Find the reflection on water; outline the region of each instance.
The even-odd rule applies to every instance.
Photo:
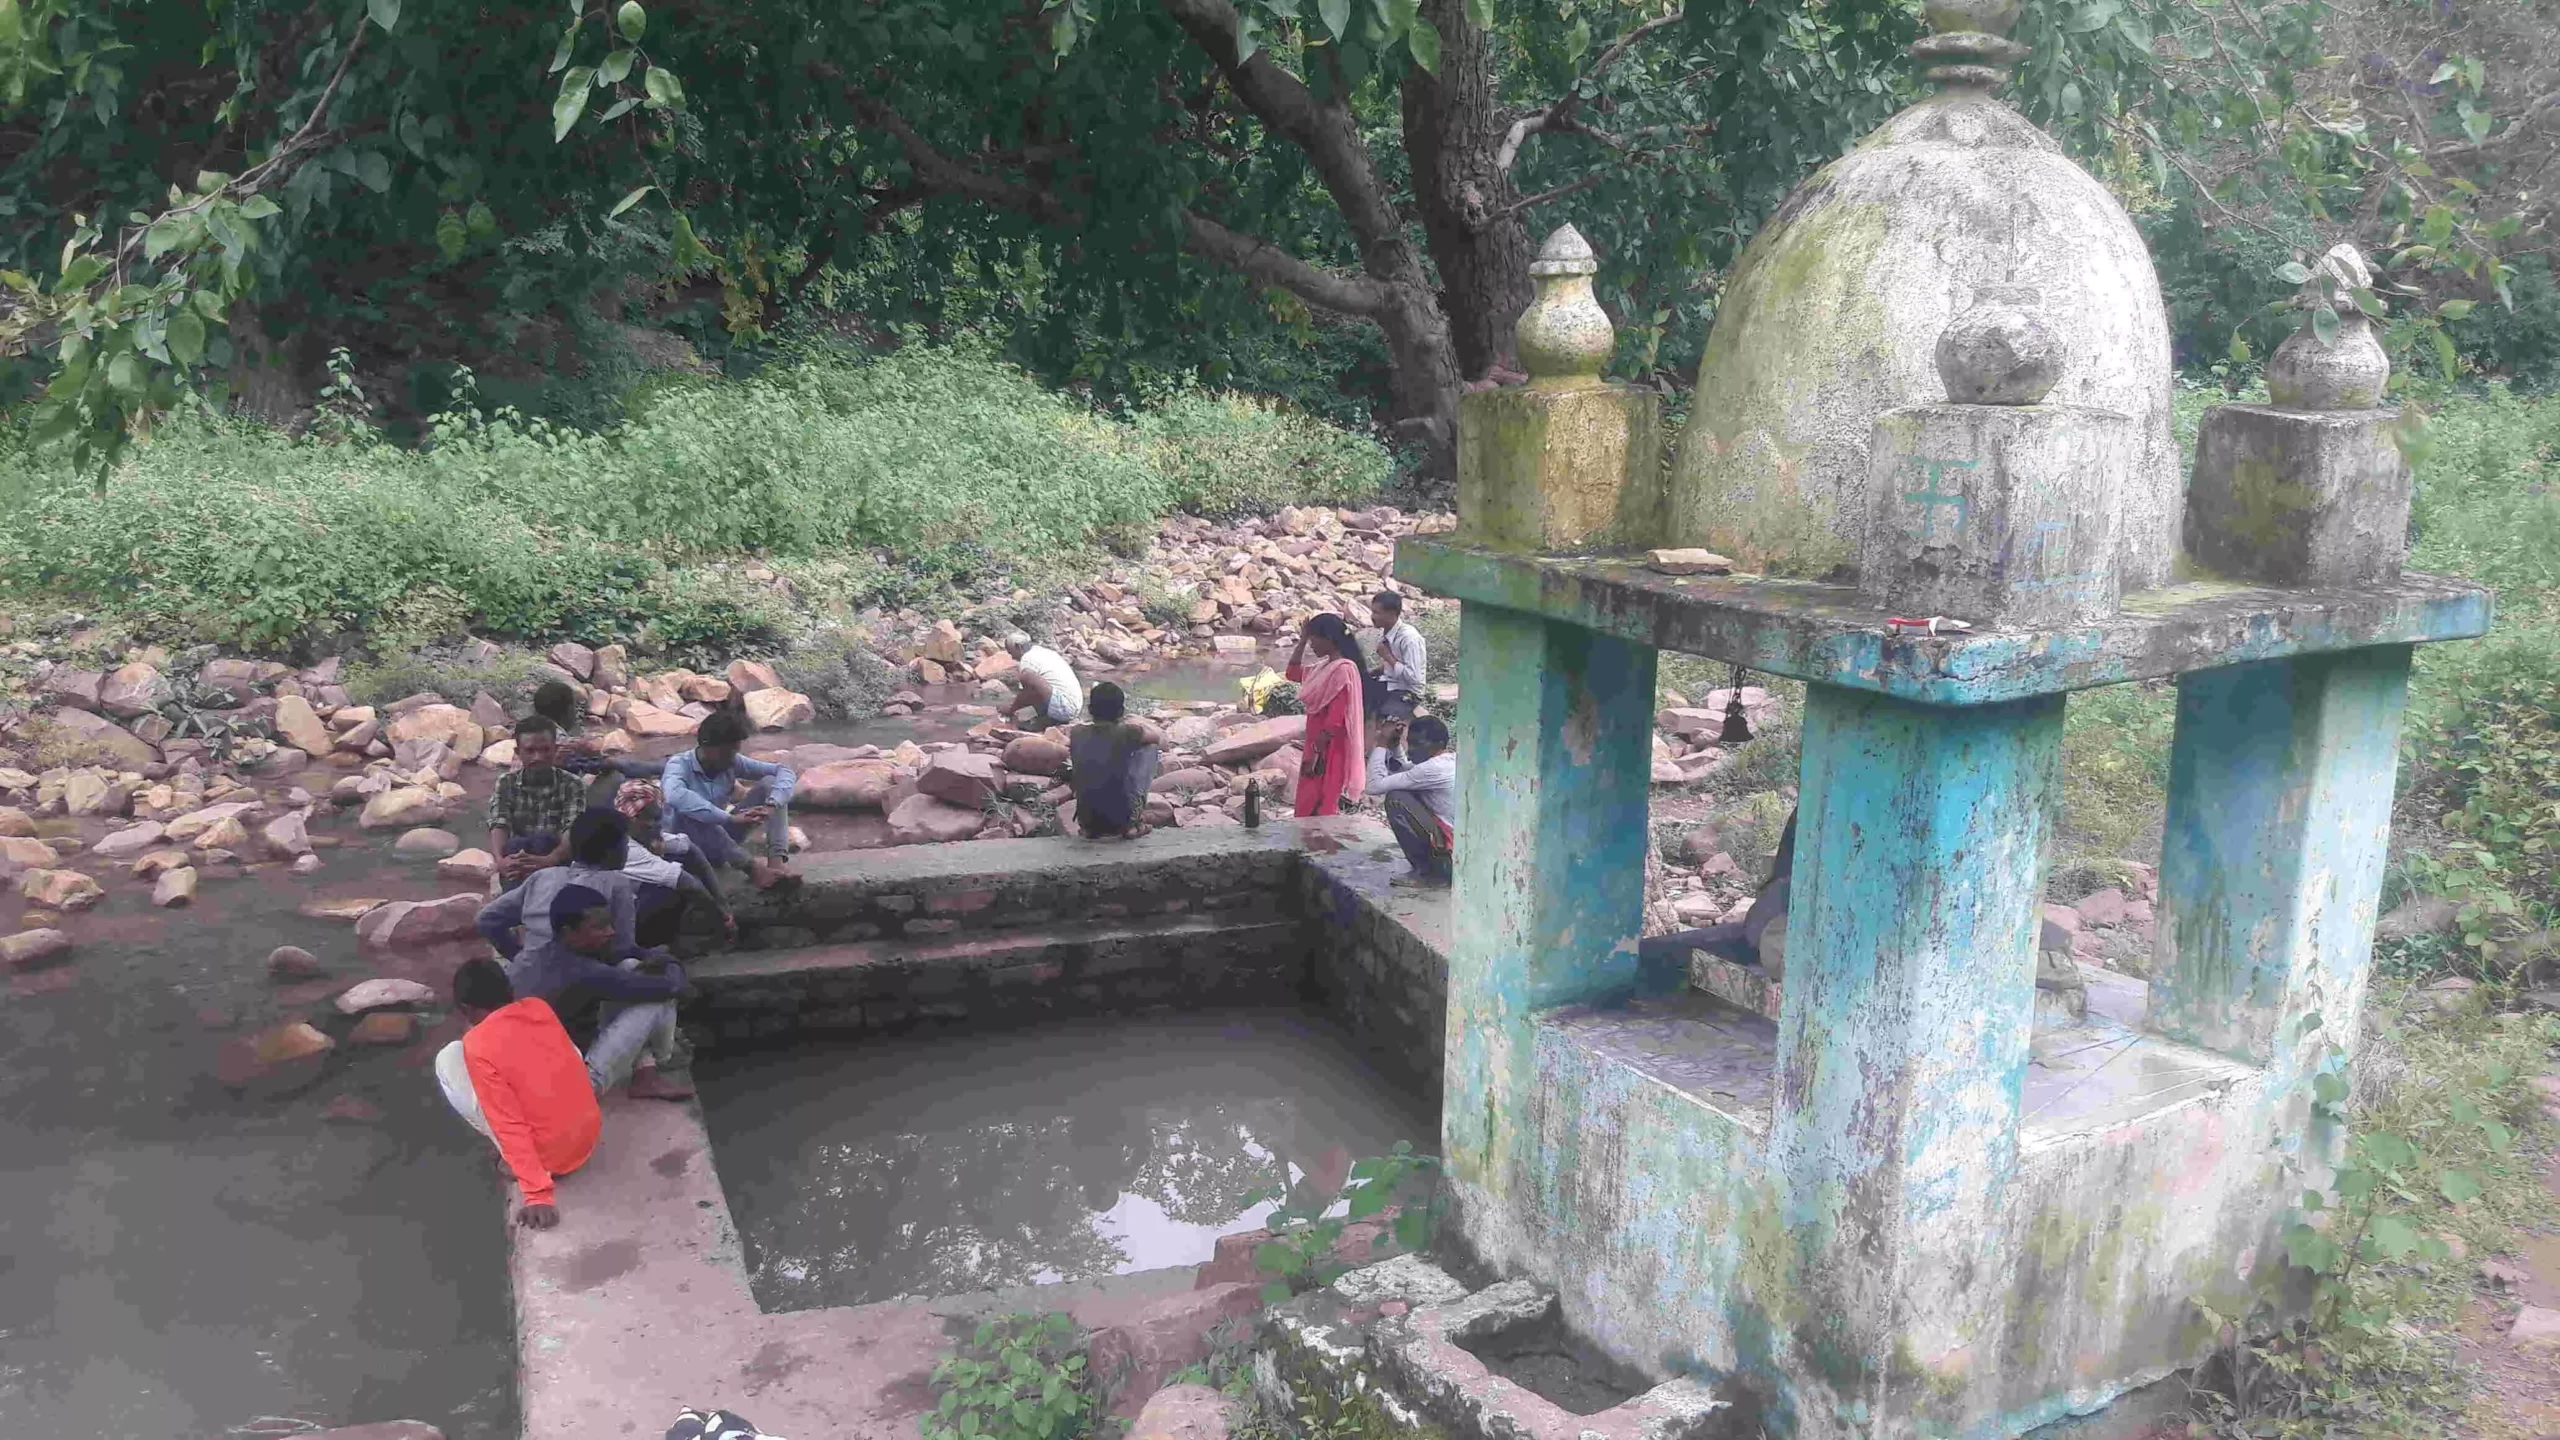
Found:
[[[1208,1260],[1218,1235],[1256,1227],[1269,1207],[1246,1201],[1260,1187],[1340,1171],[1344,1157],[1382,1153],[1403,1139],[1429,1149],[1435,1120],[1410,1096],[1392,1091],[1331,1025],[1304,1013],[1268,1011],[1062,1023],[1029,1031],[865,1041],[704,1062],[697,1067],[717,1159],[762,1305],[791,1310],[1123,1274]]]

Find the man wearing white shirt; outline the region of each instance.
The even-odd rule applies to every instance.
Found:
[[[1426,641],[1417,628],[1403,619],[1403,596],[1392,590],[1377,592],[1370,603],[1370,620],[1380,632],[1378,684],[1383,696],[1377,709],[1382,719],[1390,721],[1411,720],[1427,679]]]
[[[1390,721],[1380,737],[1389,743],[1372,749],[1367,763],[1366,790],[1381,799],[1389,824],[1413,872],[1390,882],[1403,887],[1446,887],[1453,882],[1455,791],[1454,757],[1449,751],[1449,734],[1445,722],[1429,715],[1408,722]],[[1406,756],[1400,759],[1390,749],[1401,737]]]
[[[1031,728],[1036,730],[1072,723],[1084,707],[1082,688],[1067,660],[1054,649],[1036,643],[1026,634],[1017,630],[1006,637],[1005,647],[1017,662],[1016,693],[1004,710],[1008,720],[1026,707],[1034,712]]]

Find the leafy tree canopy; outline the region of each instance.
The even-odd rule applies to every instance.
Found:
[[[1459,390],[1504,375],[1535,236],[1570,218],[1603,254],[1602,295],[1620,321],[1622,374],[1681,373],[1694,363],[1721,270],[1785,190],[1915,93],[1902,53],[1921,25],[1909,0],[851,0],[186,0],[0,0],[0,286],[0,345],[42,365],[38,429],[98,465],[185,389],[222,377],[250,386],[299,332],[420,359],[506,348],[509,325],[643,285],[713,300],[728,335],[756,337],[796,308],[852,310],[881,321],[943,311],[963,286],[1053,372],[1094,371],[1132,354],[1210,355],[1222,337],[1345,319],[1374,327],[1385,353],[1386,419],[1445,466]],[[2472,304],[2509,298],[2515,258],[2548,240],[2528,197],[2554,104],[2493,105],[2513,57],[2465,55],[2453,0],[2352,11],[2299,0],[2028,0],[2016,36],[2035,47],[2010,93],[2096,169],[2153,229],[2182,326],[2245,354],[2297,266],[2340,237],[2376,248],[2397,291],[2446,303],[2400,328],[2442,342]],[[2343,26],[2374,48],[2351,62],[2322,51]]]

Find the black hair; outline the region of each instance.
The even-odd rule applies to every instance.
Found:
[[[696,733],[697,747],[719,747],[741,745],[748,737],[748,726],[743,714],[727,709],[718,709],[704,718]]]
[[[563,888],[552,900],[549,917],[555,937],[575,927],[586,915],[609,908],[607,898],[595,889],[582,885],[573,885]]]
[[[1445,750],[1450,742],[1450,733],[1446,723],[1437,717],[1427,715],[1414,718],[1407,726],[1406,734],[1409,742],[1434,753]]]
[[[1347,622],[1338,615],[1327,612],[1312,617],[1306,624],[1307,633],[1327,640],[1341,657],[1348,659],[1364,677],[1368,672],[1366,658]]]
[[[513,1002],[515,998],[511,982],[503,966],[494,960],[480,958],[463,962],[454,972],[451,983],[452,1000],[455,1008],[486,1012],[494,1011]]]
[[[1106,681],[1095,685],[1087,696],[1087,709],[1095,721],[1114,722],[1122,720],[1125,714],[1125,702],[1122,690],[1114,683]]]
[[[561,733],[562,725],[547,714],[536,713],[520,719],[514,724],[513,733],[518,739],[537,734],[546,734],[556,736]]]
[[[535,716],[549,718],[556,724],[564,728],[575,720],[581,707],[577,694],[569,683],[561,680],[550,680],[544,682],[534,690],[531,701]]]
[[[1372,597],[1373,604],[1390,612],[1400,615],[1404,606],[1403,596],[1394,590],[1382,590]]]
[[[584,810],[572,823],[570,834],[571,853],[575,859],[586,864],[618,868],[624,859],[628,840],[628,827],[624,817],[612,806],[595,806]]]

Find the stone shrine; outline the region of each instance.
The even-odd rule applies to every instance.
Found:
[[[1788,1437],[2015,1436],[2203,1360],[2217,1329],[2193,1296],[2236,1297],[2282,1278],[2289,1207],[2325,1174],[2343,1137],[2313,1110],[2313,1080],[2344,1065],[2365,991],[2412,646],[2485,633],[2492,599],[2472,584],[2398,571],[2407,473],[2380,460],[2378,411],[2224,407],[2184,508],[2167,429],[2168,357],[2151,267],[2113,201],[1987,91],[2018,50],[2000,37],[2015,3],[1919,45],[1951,90],[1904,113],[1787,204],[1742,263],[1719,319],[1669,495],[1650,495],[1651,397],[1594,381],[1606,317],[1543,274],[1538,344],[1528,387],[1465,397],[1459,530],[1399,543],[1397,577],[1462,602],[1459,856],[1449,966],[1442,1144],[1464,1246],[1495,1273],[1553,1287],[1567,1327],[1655,1381],[1699,1378]],[[1805,682],[1798,843],[1785,975],[1758,1012],[1640,959],[1656,653],[1671,648]],[[2179,688],[2151,983],[2106,976],[2081,1015],[2036,1006],[2039,916],[2068,694],[2095,686],[2173,677]],[[1937,346],[1977,287],[2027,283],[2061,353],[2007,318]],[[1648,545],[1729,545],[1747,574],[1670,576],[1643,563]],[[2169,584],[2181,522],[2223,576]],[[1931,531],[1929,491],[1991,518],[1979,532]],[[1908,207],[1950,199],[1948,231],[1920,233]],[[2019,538],[2051,535],[2062,559],[2018,561]],[[1917,631],[1890,622],[1940,611],[1974,627]],[[2015,230],[1972,221],[2032,194]],[[1871,496],[1909,474],[1963,483]]]

